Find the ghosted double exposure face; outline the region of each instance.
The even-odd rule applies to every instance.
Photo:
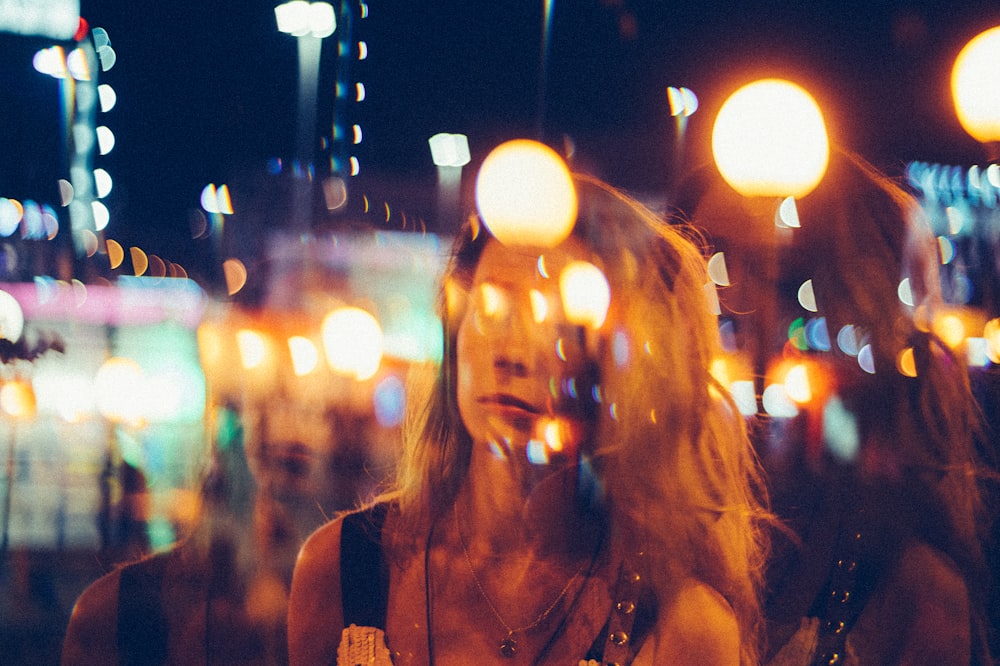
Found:
[[[459,413],[474,442],[489,445],[498,456],[516,456],[538,464],[574,456],[578,446],[586,440],[592,425],[588,410],[594,378],[593,363],[587,356],[587,327],[573,322],[568,314],[559,281],[566,268],[587,257],[582,242],[572,238],[553,249],[510,248],[492,239],[483,250],[468,296],[468,304],[459,325],[457,343]]]

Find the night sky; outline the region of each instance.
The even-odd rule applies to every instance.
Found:
[[[369,0],[370,18],[354,23],[355,38],[368,42],[369,59],[352,64],[351,77],[365,83],[368,98],[348,111],[365,132],[357,152],[363,170],[358,189],[426,217],[435,177],[426,138],[440,131],[468,133],[474,161],[503,139],[528,135],[562,147],[572,140],[579,165],[615,184],[638,191],[655,193],[706,158],[713,114],[736,87],[761,76],[784,76],[810,89],[824,110],[834,140],[892,170],[914,159],[960,164],[983,162],[983,150],[958,127],[947,83],[951,64],[965,41],[1000,22],[1000,3],[988,0],[858,2],[854,1],[672,2],[649,0],[578,0],[555,3],[548,59],[542,68],[542,3],[519,0],[457,1]],[[118,57],[116,66],[100,78],[118,91],[118,106],[98,121],[111,127],[118,139],[114,153],[99,160],[117,183],[107,202],[113,214],[108,235],[183,264],[205,254],[206,242],[191,239],[189,215],[206,183],[254,183],[271,159],[295,157],[297,53],[294,38],[276,32],[272,0],[179,0],[175,2],[83,0],[81,12],[92,27],[105,27]],[[30,71],[30,51],[41,42],[0,34],[0,48],[5,55],[3,138],[11,153],[28,152],[15,169],[8,161],[0,186],[11,188],[18,177],[48,179],[48,147],[59,132],[57,87]],[[664,91],[668,85],[690,87],[700,97],[701,109],[689,122],[682,163],[678,160],[678,137]],[[331,131],[337,36],[324,41],[317,123],[319,135]],[[27,91],[12,99],[11,84],[20,82]]]

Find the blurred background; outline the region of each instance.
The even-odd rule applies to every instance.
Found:
[[[272,0],[145,2],[69,0],[0,0],[0,425],[2,551],[0,555],[0,647],[8,664],[54,662],[73,602],[86,585],[124,560],[172,545],[188,533],[198,511],[197,490],[221,441],[287,446],[281,465],[293,478],[321,457],[330,484],[316,501],[328,515],[368,496],[393,465],[410,366],[441,360],[434,287],[454,232],[469,209],[476,166],[497,143],[520,136],[556,145],[573,165],[628,190],[661,213],[681,207],[685,186],[713,167],[709,135],[721,105],[741,85],[766,76],[794,80],[817,99],[832,141],[860,154],[906,184],[928,213],[942,249],[942,286],[955,315],[944,330],[965,359],[989,418],[996,420],[995,364],[1000,363],[997,244],[1000,225],[1000,135],[974,137],[959,123],[949,81],[956,58],[970,38],[1000,24],[1000,6],[987,0],[854,2],[673,3],[656,0],[587,0],[579,2],[334,1],[315,24],[298,23]],[[791,419],[796,406],[787,400],[759,404],[765,386],[752,387],[747,412]]]

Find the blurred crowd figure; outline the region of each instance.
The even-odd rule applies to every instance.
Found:
[[[286,605],[295,558],[304,538],[336,512],[359,503],[378,484],[377,469],[365,471],[364,452],[371,450],[369,429],[374,428],[368,415],[337,411],[334,406],[317,412],[281,399],[280,390],[268,403],[245,414],[226,404],[215,410],[213,446],[209,468],[201,486],[196,522],[174,547],[122,564],[89,586],[75,604],[63,645],[62,664],[153,664],[176,663],[279,664],[287,662]]]
[[[797,201],[799,228],[775,229],[773,213],[739,200],[711,177],[693,181],[688,201],[681,203],[725,253],[733,288],[722,292],[738,345],[752,355],[759,382],[778,361],[807,367],[811,394],[793,418],[753,417],[755,438],[767,473],[773,509],[790,531],[778,531],[768,568],[765,602],[768,640],[763,661],[775,666],[817,664],[991,664],[987,610],[992,578],[985,555],[994,513],[996,436],[984,429],[981,410],[973,395],[965,360],[935,335],[935,316],[943,311],[938,274],[938,245],[916,202],[901,186],[853,154],[834,149],[828,170],[817,189]],[[788,332],[793,319],[821,317],[817,339],[792,341]],[[816,313],[808,312],[796,297],[804,281],[811,280]]]
[[[769,515],[760,502],[758,469],[743,422],[727,392],[709,374],[709,361],[718,350],[719,335],[705,290],[705,261],[692,239],[608,185],[584,175],[573,176],[580,207],[571,236],[554,246],[508,239],[501,243],[475,217],[461,232],[443,282],[440,311],[445,328],[446,358],[412,406],[396,487],[371,506],[326,525],[308,539],[296,567],[289,607],[290,658],[293,664],[441,664],[756,663],[760,617],[758,594]],[[599,268],[611,289],[605,315],[585,323],[575,319],[567,305],[568,269],[582,263]]]
[[[116,561],[135,559],[149,553],[150,543],[148,534],[149,502],[147,481],[141,469],[125,460],[118,460],[113,450],[109,448],[99,482],[101,502],[97,518],[102,553]]]

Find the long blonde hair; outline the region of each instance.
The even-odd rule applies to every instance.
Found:
[[[800,202],[799,212],[803,222],[793,250],[810,272],[820,313],[827,318],[831,332],[848,323],[862,331],[870,345],[875,373],[863,372],[852,359],[845,359],[834,349],[840,383],[844,385],[844,396],[868,447],[859,453],[890,463],[892,487],[914,511],[907,519],[893,515],[896,530],[909,531],[948,555],[961,569],[973,603],[974,650],[982,652],[985,632],[982,622],[986,573],[983,541],[991,523],[979,485],[988,476],[975,446],[984,435],[981,412],[972,392],[965,363],[934,333],[933,317],[942,310],[937,242],[918,202],[899,185],[859,157],[844,150],[834,150],[824,183]],[[885,472],[878,469],[860,470],[867,483],[885,486]],[[914,359],[912,374],[897,370],[897,359],[908,349]],[[913,306],[901,302],[897,289],[904,278],[911,289]]]
[[[604,510],[614,536],[626,533],[644,548],[654,590],[662,607],[681,580],[692,577],[711,585],[730,602],[740,626],[744,664],[757,662],[760,621],[759,588],[768,547],[764,523],[769,517],[758,465],[741,417],[726,389],[711,376],[710,367],[720,350],[717,323],[705,291],[709,284],[704,257],[693,236],[663,221],[645,207],[611,187],[589,176],[575,175],[580,209],[574,233],[587,243],[612,287],[611,326],[596,360],[599,396],[591,463],[602,486]],[[440,301],[445,343],[443,364],[428,370],[432,379],[417,383],[410,397],[403,455],[392,497],[401,513],[396,537],[418,542],[451,505],[469,467],[471,442],[458,414],[455,387],[455,341],[463,303],[453,295],[468,289],[488,233],[472,224],[462,232],[445,276]]]

